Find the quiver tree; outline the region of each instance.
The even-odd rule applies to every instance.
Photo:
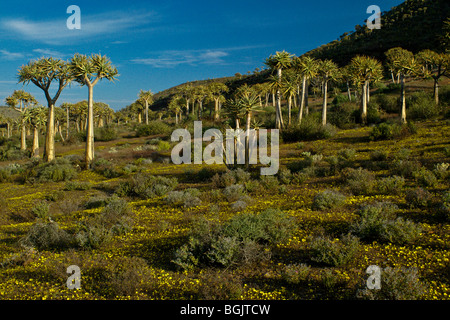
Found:
[[[322,120],[322,125],[325,126],[327,122],[327,107],[328,85],[329,81],[336,80],[339,76],[339,69],[336,63],[332,61],[327,59],[319,62],[318,72],[322,85],[323,97]]]
[[[282,70],[290,67],[292,62],[293,55],[285,51],[281,52],[277,52],[273,55],[266,59],[265,64],[273,70],[276,70],[277,74],[277,78],[278,84],[276,87],[277,102],[276,105],[276,128],[281,130],[284,126],[281,107],[281,103],[282,95],[281,97],[282,79]]]
[[[86,147],[85,156],[86,168],[89,169],[90,165],[94,158],[94,131],[93,88],[100,80],[105,79],[110,81],[114,81],[118,75],[117,68],[112,65],[110,59],[105,56],[97,54],[89,56],[79,54],[75,54],[70,63],[70,68],[75,80],[82,86],[88,86],[88,108],[87,117],[86,140]]]
[[[382,73],[383,71],[381,63],[375,59],[366,56],[362,56],[358,55],[353,58],[349,64],[347,69],[353,82],[361,87],[361,122],[366,125],[367,121],[367,106],[369,99],[369,90],[370,82],[375,82],[382,78]]]
[[[19,83],[28,84],[30,81],[43,91],[48,104],[48,114],[47,129],[43,156],[45,161],[50,162],[55,158],[55,142],[54,137],[55,133],[54,126],[54,111],[56,102],[61,94],[62,90],[71,82],[73,78],[66,61],[49,57],[51,58],[43,58],[29,62],[28,64],[21,67],[18,72],[18,77]],[[50,94],[50,87],[53,82],[56,82],[58,86],[56,92],[52,97]]]
[[[393,71],[400,76],[401,92],[400,98],[401,102],[401,122],[406,124],[406,100],[405,77],[418,75],[420,71],[419,65],[416,60],[413,53],[407,50],[398,47],[396,48],[389,49],[386,53],[388,60],[387,62],[389,69]]]
[[[148,125],[149,121],[149,114],[148,109],[149,111],[149,105],[153,103],[153,93],[150,91],[152,90],[144,91],[141,89],[138,95],[139,99],[144,103],[145,109],[145,124]]]

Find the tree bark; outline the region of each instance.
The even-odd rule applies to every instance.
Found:
[[[146,125],[148,125],[149,121],[148,115],[148,111],[149,105],[148,107],[148,102],[146,99],[145,104],[145,117]]]
[[[300,107],[298,116],[298,120],[299,124],[301,124],[303,116],[303,112],[305,104],[306,94],[306,79],[305,75],[302,79],[302,91],[301,96]]]
[[[406,99],[405,86],[405,82],[404,75],[402,72],[400,76],[401,90],[401,122],[405,124],[406,122],[407,124],[406,115]]]
[[[367,86],[365,82],[361,87],[362,87],[362,91],[361,108],[361,120],[362,124],[366,124],[367,122]]]
[[[20,150],[25,151],[27,147],[26,142],[26,126],[24,121],[22,119],[21,136],[21,146]]]
[[[434,94],[435,104],[438,105],[439,105],[439,84],[438,80],[439,80],[438,78],[434,78]]]
[[[93,102],[93,86],[88,84],[88,110],[87,117],[86,140],[85,159],[86,165],[86,169],[90,169],[91,164],[94,158],[94,125]]]
[[[32,153],[32,157],[37,158],[39,157],[39,131],[37,127],[38,126],[35,126],[33,131],[33,136]]]
[[[328,81],[324,81],[323,84],[323,102],[322,119],[322,125],[325,126],[327,122],[327,95]]]
[[[53,161],[55,158],[55,142],[54,137],[55,129],[54,124],[55,126],[54,115],[54,106],[53,102],[49,102],[49,107],[48,118],[46,136],[44,150],[44,160],[47,162]]]

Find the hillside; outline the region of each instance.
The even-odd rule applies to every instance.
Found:
[[[416,53],[421,50],[426,49],[437,51],[441,50],[440,41],[440,37],[443,32],[443,23],[449,17],[450,9],[450,2],[443,0],[408,0],[386,12],[382,13],[381,23],[382,25],[381,29],[369,30],[365,24],[356,26],[354,31],[341,35],[338,39],[320,47],[310,51],[305,54],[322,59],[331,59],[341,65],[346,64],[354,55],[361,54],[372,56],[380,60],[385,60],[384,52],[393,47],[401,47]]]

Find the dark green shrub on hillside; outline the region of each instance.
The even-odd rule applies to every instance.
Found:
[[[344,204],[346,199],[345,195],[333,190],[327,190],[320,192],[314,196],[312,207],[312,209],[319,210],[331,209],[340,206]]]
[[[310,244],[312,255],[312,260],[321,263],[337,267],[345,265],[352,261],[354,261],[361,248],[361,246],[358,238],[350,234],[342,236],[337,240],[324,236],[315,237]]]
[[[351,127],[356,123],[359,118],[359,109],[354,103],[347,102],[331,106],[328,118],[329,122],[339,128],[344,129]]]
[[[68,159],[62,158],[58,158],[48,163],[44,163],[37,166],[36,171],[36,178],[41,182],[53,181],[56,182],[63,181],[67,181],[72,179],[76,177],[77,171],[72,165]]]
[[[270,258],[270,250],[267,245],[274,244],[284,240],[291,236],[293,229],[293,225],[290,217],[281,211],[273,209],[268,209],[258,214],[252,214],[248,213],[237,215],[221,225],[212,224],[204,219],[200,220],[193,226],[189,242],[178,249],[175,253],[172,262],[182,269],[188,270],[200,266],[209,266],[228,267],[238,265],[250,265],[264,261]]]
[[[432,118],[436,116],[440,113],[440,108],[435,103],[434,98],[430,94],[423,92],[415,92],[408,96],[406,101],[407,107],[407,116],[411,119],[415,120],[422,119],[428,119]]]
[[[118,134],[115,128],[106,126],[108,127],[106,127],[96,128],[94,134],[96,142],[97,141],[110,141],[118,139]]]
[[[40,221],[32,225],[25,237],[20,240],[21,244],[26,246],[30,246],[34,247],[39,250],[60,249],[68,248],[74,244],[74,240],[73,236],[68,233],[64,230],[60,228],[58,224],[54,222],[44,222]]]
[[[173,190],[178,184],[177,178],[170,178],[159,176],[154,176],[150,174],[146,173],[137,173],[131,177],[128,181],[120,183],[115,193],[120,196],[130,196],[139,197],[145,199],[154,198],[152,197],[162,196]]]
[[[156,120],[154,121],[150,121],[148,125],[141,125],[137,127],[136,132],[136,136],[141,137],[141,136],[162,135],[162,134],[167,135],[171,133],[172,132],[172,128],[168,125],[165,123],[161,121]]]
[[[407,204],[408,205],[412,208],[421,208],[428,207],[431,203],[431,195],[426,189],[420,187],[406,191],[405,200]]]
[[[377,94],[373,96],[372,95],[371,101],[376,102],[381,109],[387,113],[398,113],[400,109],[400,105],[398,101],[398,98],[395,94],[395,96],[383,94]]]
[[[390,242],[400,244],[410,243],[415,241],[420,234],[421,230],[420,226],[408,220],[396,216],[397,206],[387,203],[377,203],[372,205],[366,205],[359,210],[360,219],[352,224],[351,228],[352,232],[362,239],[371,242],[371,241]]]
[[[417,129],[415,125],[412,121],[408,121],[407,124],[388,123],[386,122],[381,123],[373,128],[370,134],[370,139],[374,141],[383,140],[398,139],[406,137],[411,135],[417,133]]]
[[[347,184],[351,192],[355,195],[367,195],[371,193],[373,188],[375,179],[374,174],[366,169],[360,168],[356,169],[350,168],[345,168],[341,174],[342,178]]]
[[[287,143],[300,141],[307,140],[311,140],[326,139],[331,137],[336,134],[336,130],[333,125],[328,124],[324,126],[310,115],[309,117],[305,117],[300,125],[296,124],[287,127],[280,132],[280,135],[283,141]]]

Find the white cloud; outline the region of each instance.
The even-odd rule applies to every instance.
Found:
[[[147,58],[136,59],[130,60],[135,63],[150,65],[157,68],[172,68],[181,65],[213,64],[224,64],[225,62],[223,58],[230,54],[222,50],[170,50],[168,51],[164,51],[160,53],[155,57]]]
[[[92,15],[85,15],[81,14],[81,29],[68,30],[65,19],[61,19],[42,21],[34,21],[16,18],[11,18],[0,20],[0,26],[14,35],[18,35],[28,40],[34,40],[50,44],[72,43],[78,40],[109,34],[114,35],[121,31],[125,31],[137,26],[141,26],[150,22],[150,18],[155,15],[152,13],[109,12],[105,13]]]
[[[1,49],[0,50],[0,59],[5,60],[16,60],[20,59],[24,57],[24,54],[16,52],[11,52],[7,50]]]
[[[64,57],[66,55],[58,51],[49,49],[34,49],[33,52],[34,52],[41,56],[50,56],[56,58],[60,58],[60,59]]]

